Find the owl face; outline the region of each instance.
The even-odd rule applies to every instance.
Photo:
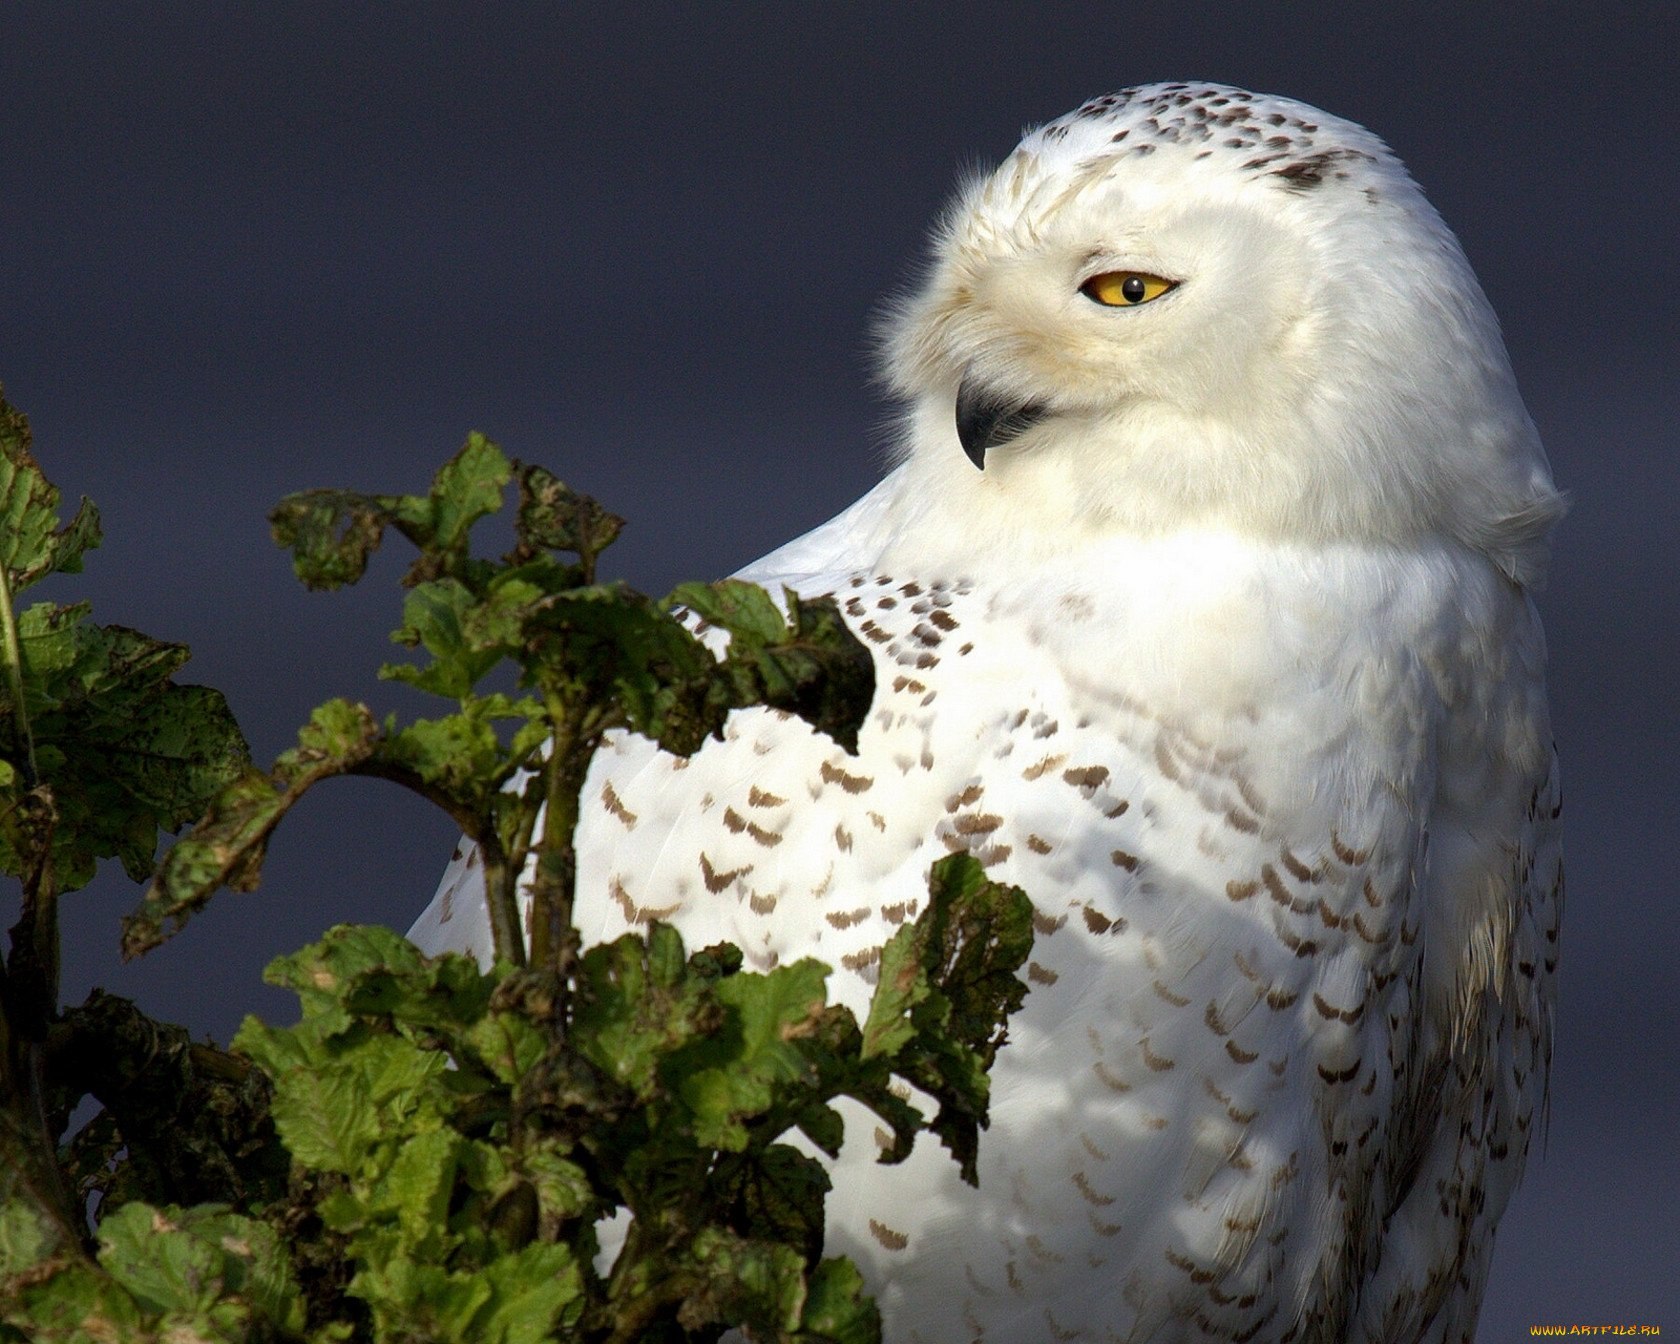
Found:
[[[1486,548],[1524,549],[1555,516],[1555,492],[1511,374],[1494,317],[1457,243],[1394,156],[1370,132],[1297,103],[1214,86],[1156,85],[1097,100],[1031,133],[996,171],[965,186],[940,229],[926,283],[895,311],[887,338],[889,381],[911,403],[909,455],[937,454],[996,479],[987,489],[1020,510],[1054,498],[1066,506],[1044,526],[1152,527],[1204,524],[1298,537],[1402,541],[1437,532]]]

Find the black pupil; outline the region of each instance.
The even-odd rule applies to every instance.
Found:
[[[1129,303],[1141,303],[1145,297],[1146,289],[1145,282],[1139,276],[1131,276],[1122,281],[1121,290],[1123,298]]]

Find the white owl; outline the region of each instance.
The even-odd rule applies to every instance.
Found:
[[[1384,143],[1362,128],[1287,99],[1178,82],[1104,96],[1029,134],[996,172],[965,187],[940,229],[930,274],[892,318],[887,369],[905,404],[900,465],[854,507],[744,571],[745,578],[836,597],[877,660],[878,695],[855,759],[780,712],[746,711],[689,762],[623,736],[596,760],[580,834],[579,923],[587,940],[667,918],[695,945],[729,938],[759,967],[811,954],[835,966],[834,995],[861,1011],[882,941],[918,911],[931,862],[959,849],[1030,893],[1038,914],[1029,992],[998,1060],[976,1191],[932,1142],[900,1168],[875,1165],[875,1130],[855,1112],[830,1207],[828,1251],[857,1258],[882,1304],[888,1341],[1469,1341],[1499,1219],[1520,1174],[1544,1101],[1562,890],[1558,789],[1543,679],[1544,639],[1531,598],[1562,503],[1514,382],[1493,315],[1457,243]],[[456,862],[413,935],[422,946],[488,952],[488,932],[470,855]]]

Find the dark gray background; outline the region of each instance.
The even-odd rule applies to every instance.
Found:
[[[834,513],[875,479],[885,406],[870,386],[867,331],[879,299],[903,282],[959,169],[1006,154],[1024,123],[1052,118],[1093,94],[1152,79],[1212,78],[1299,97],[1369,125],[1392,142],[1458,233],[1502,317],[1517,370],[1561,481],[1577,495],[1543,604],[1552,638],[1558,731],[1566,761],[1571,878],[1550,1134],[1502,1230],[1480,1340],[1526,1339],[1530,1322],[1645,1323],[1680,1332],[1676,932],[1675,503],[1677,94],[1665,5],[1185,6],[707,7],[480,5],[259,5],[8,5],[0,25],[0,380],[32,420],[48,474],[102,506],[110,540],[56,596],[91,595],[99,617],[193,645],[192,677],[226,689],[262,760],[282,749],[312,704],[341,691],[399,703],[370,680],[396,616],[394,557],[347,595],[305,595],[267,539],[264,511],[284,491],[318,485],[415,490],[474,427],[631,516],[613,566],[647,589],[724,573]],[[70,902],[67,998],[99,982],[224,1040],[247,1010],[287,1016],[291,1000],[257,984],[261,965],[341,919],[406,923],[428,900],[453,838],[450,824],[377,783],[325,786],[280,833],[261,892],[230,897],[143,965],[117,965],[114,920],[136,894],[116,871]]]

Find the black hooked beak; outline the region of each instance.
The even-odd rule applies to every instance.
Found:
[[[984,470],[984,459],[988,449],[1002,445],[1016,438],[1048,414],[1048,408],[1036,402],[1021,402],[989,390],[977,381],[972,374],[962,380],[956,400],[955,415],[957,432],[965,453],[978,469]]]

